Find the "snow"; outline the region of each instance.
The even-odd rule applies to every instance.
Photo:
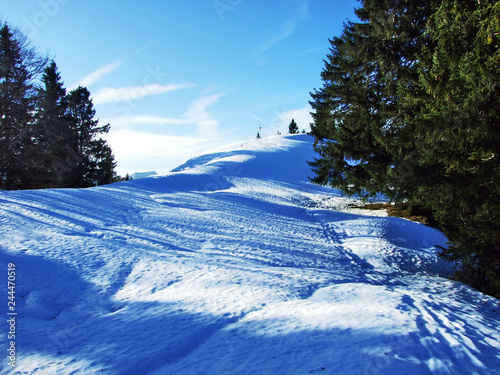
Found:
[[[0,330],[0,347],[7,353],[7,263],[16,264],[16,368],[11,368],[5,355],[0,361],[0,372],[7,374],[463,374],[497,374],[500,367],[500,301],[446,278],[451,268],[436,257],[438,246],[446,246],[446,237],[438,231],[419,224],[348,207],[357,200],[344,197],[337,191],[309,184],[307,160],[313,160],[312,139],[307,135],[273,137],[237,143],[198,155],[165,176],[158,176],[95,188],[0,192],[0,261],[5,277],[0,285],[5,314]]]
[[[152,176],[157,175],[157,172],[153,171],[148,171],[150,172],[137,172],[133,173],[130,175],[130,179],[135,180],[145,178]]]

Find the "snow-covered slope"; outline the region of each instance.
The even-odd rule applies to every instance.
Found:
[[[313,160],[312,139],[306,135],[276,137],[234,144],[196,156],[166,176],[125,182],[100,188],[9,192],[0,192],[0,258],[4,282],[0,283],[4,322],[0,325],[1,373],[66,374],[403,374],[497,374],[500,367],[500,324],[499,301],[444,278],[448,267],[436,259],[437,246],[445,246],[446,238],[436,230],[401,219],[360,214],[345,210],[352,199],[344,198],[338,192],[309,184],[307,160]],[[11,368],[5,355],[9,348],[7,264],[15,265],[15,334],[16,368]]]

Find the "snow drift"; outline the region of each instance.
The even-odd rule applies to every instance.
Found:
[[[99,188],[8,192],[0,192],[0,258],[5,274],[1,297],[7,307],[7,263],[16,264],[16,365],[13,369],[5,355],[0,364],[2,373],[65,374],[86,373],[133,374],[496,374],[500,365],[499,301],[443,277],[450,271],[436,256],[437,246],[445,246],[447,240],[439,231],[401,219],[377,216],[348,209],[353,199],[340,196],[339,192],[310,184],[307,160],[313,160],[312,140],[307,134],[241,142],[198,155],[165,176],[125,182]],[[7,337],[8,323],[3,321],[0,343],[5,353],[11,343]]]

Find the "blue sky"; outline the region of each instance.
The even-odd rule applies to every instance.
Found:
[[[261,127],[263,137],[286,132],[293,117],[301,129],[309,130],[309,92],[322,85],[320,75],[329,46],[328,39],[340,34],[345,20],[355,20],[354,9],[359,3],[353,0],[285,0],[281,1],[257,0],[154,0],[148,1],[46,0],[20,1],[0,0],[0,18],[13,26],[20,27],[41,53],[47,54],[55,60],[67,89],[75,88],[80,84],[87,87],[92,94],[97,116],[102,123],[111,123],[111,130],[107,137],[118,163],[117,171],[121,174],[153,170],[163,174],[197,153],[225,144],[254,138]]]

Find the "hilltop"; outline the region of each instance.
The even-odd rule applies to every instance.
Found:
[[[2,373],[64,374],[95,373],[118,374],[427,374],[496,374],[500,365],[500,324],[499,301],[446,278],[451,266],[440,261],[436,254],[448,239],[438,230],[399,218],[372,216],[366,211],[348,209],[355,199],[343,197],[338,191],[311,184],[308,162],[314,158],[311,136],[295,135],[240,142],[195,156],[168,174],[87,189],[58,189],[0,192],[0,264],[15,264],[16,279],[16,368],[11,370],[5,357],[0,363]],[[7,334],[0,335],[1,348],[9,348]],[[1,284],[3,300],[7,301],[7,282]]]

